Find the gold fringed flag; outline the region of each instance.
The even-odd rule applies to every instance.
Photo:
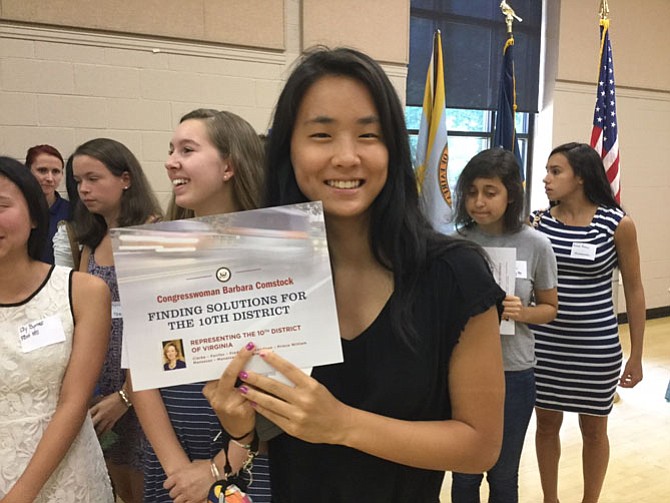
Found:
[[[441,35],[439,30],[434,33],[433,50],[427,73],[421,121],[419,131],[416,158],[416,175],[421,198],[422,209],[435,229],[441,232],[449,232],[452,219],[452,204],[451,193],[447,177],[448,159],[448,142],[446,120],[446,105]]]

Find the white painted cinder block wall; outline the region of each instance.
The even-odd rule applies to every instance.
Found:
[[[183,114],[195,108],[204,107],[230,110],[246,118],[259,133],[266,131],[287,63],[288,55],[258,50],[208,46],[192,43],[142,39],[136,37],[99,34],[94,36],[72,30],[1,25],[0,36],[0,152],[23,160],[27,147],[42,143],[53,144],[67,157],[79,144],[96,137],[111,137],[127,145],[140,160],[161,200],[166,202],[170,188],[163,168],[171,132]]]
[[[32,26],[0,21],[0,153],[23,160],[29,146],[44,143],[53,144],[66,157],[81,143],[96,137],[109,137],[124,143],[137,156],[161,202],[166,206],[171,189],[163,168],[171,133],[183,114],[198,107],[225,109],[238,114],[250,122],[259,134],[267,131],[275,102],[291,66],[302,50],[301,1],[284,0],[284,51],[278,51],[75,30],[57,27]],[[400,95],[404,98],[406,65],[394,63],[384,65]],[[331,41],[331,45],[339,45],[343,41]]]

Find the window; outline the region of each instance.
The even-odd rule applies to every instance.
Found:
[[[410,53],[408,73],[406,103],[411,106],[421,106],[424,95],[426,72],[431,54],[433,34],[439,28],[442,34],[447,107],[454,108],[492,110],[497,106],[503,47],[507,38],[505,21],[499,6],[500,0],[411,0],[410,21]],[[513,0],[514,7],[523,21],[514,23],[515,44],[514,49],[518,111],[534,113],[538,111],[538,96],[542,9],[542,0]]]
[[[448,180],[452,191],[463,168],[472,156],[491,145],[494,131],[502,57],[502,49],[507,38],[505,21],[499,6],[500,0],[412,0],[410,15],[410,60],[407,79],[406,118],[413,156],[416,150],[427,67],[431,55],[433,34],[439,28],[442,34],[449,144]],[[542,9],[542,0],[513,0],[513,6],[523,22],[514,22],[514,56],[517,98],[516,129],[527,186],[530,186],[532,139],[535,114],[538,110],[538,94]]]
[[[448,175],[449,186],[453,189],[461,172],[470,158],[479,152],[490,147],[492,141],[495,122],[495,112],[490,110],[447,108],[446,118],[447,122],[449,152]],[[516,128],[523,163],[528,168],[528,154],[530,148],[532,125],[534,114],[517,112],[515,116]],[[423,108],[415,106],[406,106],[405,113],[413,160],[416,156],[418,133]]]

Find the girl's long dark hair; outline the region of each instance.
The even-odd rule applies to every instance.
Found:
[[[623,209],[616,201],[611,189],[601,157],[593,148],[583,143],[572,142],[560,145],[553,149],[549,156],[560,154],[565,157],[572,168],[575,175],[581,177],[583,181],[583,188],[585,196],[594,204],[605,207]]]
[[[144,224],[153,217],[157,218],[162,216],[162,211],[138,160],[126,146],[115,140],[107,138],[98,138],[89,141],[79,146],[72,155],[73,159],[80,155],[86,155],[94,158],[101,162],[114,176],[121,177],[125,171],[129,174],[131,181],[127,189],[122,193],[120,211],[117,224],[121,227]],[[77,232],[80,243],[87,246],[92,250],[98,246],[108,231],[107,224],[102,216],[89,212],[80,200],[75,207],[75,217]]]
[[[417,333],[409,320],[420,271],[425,270],[430,255],[463,241],[441,235],[434,231],[420,209],[415,175],[412,167],[411,156],[403,109],[395,90],[382,68],[367,55],[349,48],[330,49],[318,47],[307,52],[290,75],[276,105],[272,126],[266,144],[266,178],[265,205],[270,206],[300,203],[308,200],[300,190],[296,181],[290,155],[291,139],[299,107],[308,89],[323,76],[341,76],[351,78],[363,84],[368,89],[376,107],[389,160],[387,182],[371,207],[370,244],[376,260],[393,273],[395,286],[391,312],[393,330],[408,343]]]

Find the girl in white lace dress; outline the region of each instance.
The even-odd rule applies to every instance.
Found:
[[[105,284],[97,278],[40,262],[38,258],[47,236],[48,214],[45,200],[35,179],[23,165],[12,159],[0,156],[0,318],[0,473],[0,503],[60,503],[91,502],[112,503],[113,497],[103,457],[88,412],[88,401],[104,360],[111,315],[109,293]]]

